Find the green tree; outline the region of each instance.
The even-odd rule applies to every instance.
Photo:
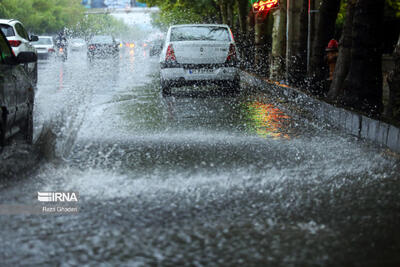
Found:
[[[84,16],[84,9],[79,0],[2,0],[0,3],[0,16],[3,18],[16,19],[21,21],[28,30],[39,34],[44,33],[53,33],[58,31],[64,27],[71,27],[77,24]]]
[[[155,23],[160,26],[164,26],[165,27],[172,24],[191,23],[214,22],[219,21],[219,8],[214,0],[201,0],[197,1],[181,0],[146,0],[145,2],[150,6],[158,6],[161,11],[159,17],[155,19]]]

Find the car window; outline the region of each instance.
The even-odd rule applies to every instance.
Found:
[[[23,38],[27,40],[29,40],[29,37],[27,33],[23,27],[20,23],[17,23],[15,26],[17,33]]]
[[[1,63],[4,64],[5,62],[9,62],[9,59],[13,57],[13,54],[11,48],[10,48],[7,40],[3,34],[1,32],[0,34],[0,49]]]
[[[228,29],[224,27],[212,26],[185,26],[181,27],[172,27],[171,32],[170,41],[193,41],[197,40],[206,41],[230,41],[230,35]]]
[[[34,42],[31,44],[38,45],[52,45],[52,38],[48,37],[39,37],[39,40],[35,42]]]
[[[5,36],[8,37],[15,36],[15,33],[13,27],[9,25],[5,24],[0,24],[0,27]]]

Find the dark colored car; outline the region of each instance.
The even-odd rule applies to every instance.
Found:
[[[1,149],[5,144],[7,139],[18,132],[22,133],[28,143],[32,143],[33,127],[34,86],[25,69],[21,64],[37,62],[37,55],[33,52],[20,52],[16,58],[9,44],[9,43],[4,35],[0,30],[0,143]]]
[[[117,58],[119,55],[119,43],[115,41],[115,40],[112,36],[104,35],[97,35],[92,37],[90,41],[88,42],[88,46],[87,55],[89,60],[91,60],[95,58],[101,58],[112,57]]]

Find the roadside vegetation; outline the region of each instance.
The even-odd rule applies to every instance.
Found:
[[[85,15],[85,9],[81,4],[81,0],[0,0],[0,18],[15,19],[20,20],[28,30],[29,32],[37,34],[54,34],[65,28],[69,29],[75,35],[88,36],[92,34],[99,34],[106,33],[119,35],[129,31],[129,27],[121,21],[109,15],[93,14]]]

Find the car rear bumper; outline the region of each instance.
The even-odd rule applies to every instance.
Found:
[[[45,59],[49,58],[50,55],[49,52],[37,52],[37,55],[38,59]]]
[[[239,79],[239,70],[235,67],[201,68],[192,68],[190,65],[185,67],[173,68],[162,68],[160,72],[161,78],[163,81],[174,82],[184,83],[188,84],[195,83],[216,83],[226,81],[233,81]]]

